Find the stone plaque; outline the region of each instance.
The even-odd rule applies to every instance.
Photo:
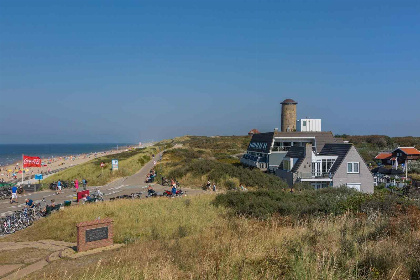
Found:
[[[99,219],[97,220],[79,223],[77,226],[77,251],[79,252],[86,251],[91,249],[113,245],[113,221],[110,219]]]
[[[91,230],[86,230],[85,235],[86,235],[85,238],[86,242],[89,242],[96,241],[104,239],[108,239],[108,227],[99,227],[101,228],[89,229]]]

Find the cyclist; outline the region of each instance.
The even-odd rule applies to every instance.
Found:
[[[155,190],[153,189],[151,185],[149,185],[148,188],[148,196],[153,196],[155,194]]]
[[[25,199],[25,207],[30,208],[34,208],[35,205],[32,199],[27,199],[29,198]]]

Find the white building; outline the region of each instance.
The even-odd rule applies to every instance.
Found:
[[[297,121],[297,131],[304,132],[318,132],[322,131],[321,128],[321,119],[302,119]]]

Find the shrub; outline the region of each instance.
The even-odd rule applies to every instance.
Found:
[[[406,211],[408,206],[414,203],[391,194],[384,194],[372,195],[360,193],[354,190],[344,187],[339,188],[327,188],[319,190],[312,190],[293,193],[275,190],[261,190],[246,192],[229,192],[225,194],[219,194],[214,201],[214,205],[229,207],[233,209],[234,213],[247,216],[259,218],[266,218],[275,213],[282,215],[304,216],[309,215],[330,214],[337,215],[342,214],[349,210],[355,212],[362,212],[371,215],[375,213],[381,213],[389,216]]]

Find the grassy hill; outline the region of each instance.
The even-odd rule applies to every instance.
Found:
[[[162,146],[153,146],[146,148],[132,150],[113,155],[108,155],[94,159],[82,164],[74,166],[48,177],[42,181],[43,187],[48,187],[50,183],[60,180],[69,182],[74,180],[77,178],[81,181],[84,177],[87,180],[89,185],[94,186],[103,185],[118,178],[132,175],[136,172],[146,163],[151,160],[151,155],[158,153]],[[111,171],[111,159],[119,159],[119,171]],[[100,162],[104,162],[106,165],[102,173],[100,166]]]
[[[314,191],[291,194],[284,191],[233,193],[218,195],[205,195],[172,199],[163,198],[132,201],[116,201],[72,207],[37,222],[32,226],[1,241],[22,241],[48,239],[76,241],[76,223],[98,217],[114,218],[116,242],[128,244],[124,248],[74,260],[63,259],[31,275],[29,279],[234,279],[416,279],[420,276],[420,209],[398,198],[387,196],[377,197],[345,190],[326,190],[322,193],[329,197],[341,197],[330,203],[315,203],[320,211],[306,211],[302,204],[311,205],[311,201],[319,201]],[[288,212],[275,210],[262,218],[258,218],[259,209],[267,205],[274,210],[274,201],[282,201]],[[359,207],[337,208],[342,202]],[[241,210],[245,201],[248,213],[244,216]]]
[[[183,185],[187,185],[190,187],[202,187],[208,180],[217,184],[218,188],[231,189],[235,189],[241,184],[247,187],[256,188],[287,188],[286,183],[279,178],[271,174],[267,174],[262,172],[257,169],[252,169],[244,167],[240,164],[239,159],[240,155],[246,152],[250,140],[250,136],[224,136],[216,137],[194,136],[186,136],[179,138],[175,138],[172,144],[181,144],[183,148],[172,149],[164,152],[162,162],[157,165],[156,170],[162,175],[168,178],[175,178]]]

